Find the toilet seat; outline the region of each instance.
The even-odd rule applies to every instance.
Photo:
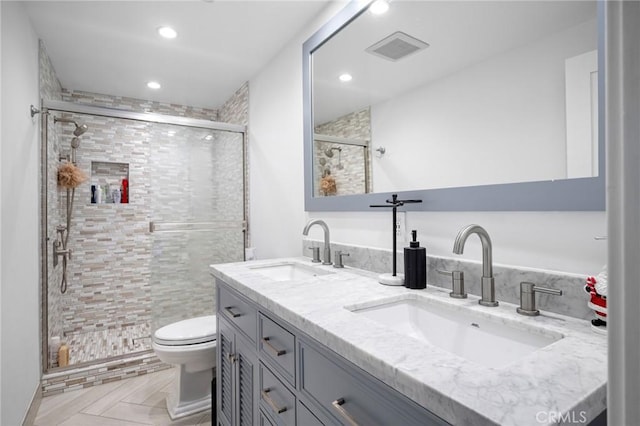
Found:
[[[215,315],[209,315],[180,321],[160,328],[154,333],[153,340],[156,344],[168,346],[181,346],[198,344],[215,341],[217,331]]]

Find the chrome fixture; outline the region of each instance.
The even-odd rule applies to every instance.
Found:
[[[88,126],[86,124],[78,125],[78,123],[71,119],[54,117],[54,123],[62,122],[65,123],[70,123],[74,124],[76,128],[73,133],[73,135],[77,137],[82,135],[83,134],[88,130]]]
[[[462,299],[463,298],[467,298],[467,293],[465,292],[464,281],[464,272],[456,270],[452,271],[443,270],[437,269],[437,272],[443,275],[451,276],[452,280],[452,291],[449,293],[450,297]]]
[[[520,282],[520,306],[515,310],[520,314],[530,316],[536,316],[540,314],[540,311],[536,308],[535,295],[537,293],[542,293],[561,296],[563,294],[562,290],[555,289],[537,286],[533,283],[529,282]]]
[[[343,260],[343,256],[350,256],[350,254],[346,252],[338,251],[336,251],[334,257],[334,267],[337,268],[344,268]]]
[[[334,154],[333,153],[334,150],[336,150],[340,153],[342,150],[342,148],[338,147],[331,147],[326,149],[325,148],[324,152],[327,157],[332,158]]]
[[[375,149],[379,154],[379,158],[380,157],[386,153],[386,151],[385,147],[381,146]]]
[[[88,129],[88,125],[84,124],[79,125],[76,121],[70,119],[54,117],[54,123],[62,122],[63,123],[70,123],[74,124],[76,128],[73,132],[74,137],[71,142],[71,154],[69,159],[74,165],[76,162],[76,151],[80,145],[80,141],[79,136],[83,135]],[[60,159],[65,158],[64,156]]]
[[[320,257],[320,248],[318,247],[308,247],[308,249],[312,250],[312,263],[319,263],[321,262]]]
[[[30,105],[30,114],[32,118],[37,114],[41,113],[42,111],[37,108],[33,105]]]
[[[495,284],[492,269],[492,245],[491,240],[486,230],[479,225],[471,224],[461,229],[456,237],[453,249],[453,253],[458,254],[463,254],[464,246],[467,239],[471,234],[477,234],[481,240],[482,250],[483,275],[481,281],[481,298],[479,304],[492,307],[499,305],[495,298]]]
[[[303,230],[303,235],[308,236],[309,229],[314,225],[318,225],[321,226],[324,232],[324,261],[321,263],[324,265],[331,265],[330,238],[330,233],[329,229],[327,225],[324,221],[319,219],[315,219],[308,222]]]

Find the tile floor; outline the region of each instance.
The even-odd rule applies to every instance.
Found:
[[[211,425],[211,411],[186,417],[172,422],[168,415],[165,405],[165,398],[174,375],[174,369],[165,370],[128,379],[99,385],[84,389],[55,395],[43,398],[36,417],[35,426],[52,426],[56,425],[73,426],[131,426],[148,425],[161,426],[165,425],[182,426],[190,426]]]

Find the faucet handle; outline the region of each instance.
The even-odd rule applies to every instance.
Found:
[[[465,292],[464,281],[464,272],[458,270],[450,271],[437,269],[437,272],[443,275],[447,275],[451,276],[452,280],[452,291],[449,293],[450,297],[462,299],[463,298],[467,298],[467,293]]]
[[[312,263],[319,263],[321,262],[320,257],[320,247],[308,247],[306,248],[312,250]]]
[[[536,308],[535,293],[542,293],[556,295],[561,295],[563,294],[562,290],[538,286],[530,282],[520,282],[520,296],[521,306],[516,309],[519,314],[530,316],[536,316],[540,314],[540,311]]]
[[[347,252],[343,252],[338,250],[335,252],[334,259],[334,267],[337,268],[344,268],[343,260],[343,256],[349,256],[351,255]]]

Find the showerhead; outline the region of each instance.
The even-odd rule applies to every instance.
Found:
[[[70,123],[74,124],[76,128],[73,133],[76,137],[81,135],[85,133],[88,129],[88,127],[86,124],[78,125],[78,123],[71,119],[54,117],[54,123],[62,122],[66,123]]]
[[[80,139],[78,137],[74,137],[71,142],[71,146],[74,150],[75,149],[79,148],[80,144]],[[75,135],[75,132],[74,133]]]
[[[75,123],[73,124],[76,124],[76,128],[73,133],[75,137],[76,136],[77,137],[83,134],[88,130],[88,126],[85,124],[79,125],[79,126]],[[76,139],[78,138],[74,138],[74,140]],[[72,143],[73,145],[73,140]]]
[[[340,152],[342,151],[342,148],[338,147],[332,147],[325,149],[325,151],[324,152],[327,157],[332,158],[334,154],[333,153],[334,150],[336,150]]]

